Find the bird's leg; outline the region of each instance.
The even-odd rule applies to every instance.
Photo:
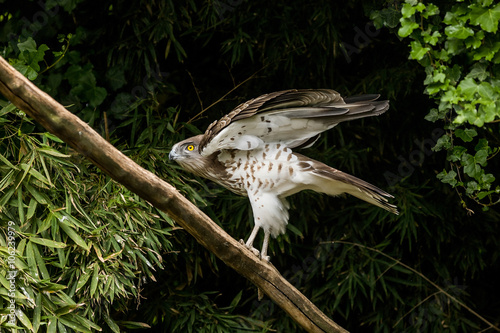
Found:
[[[244,244],[247,248],[253,252],[256,256],[259,256],[260,252],[255,248],[253,247],[253,243],[259,230],[259,226],[255,225],[250,236],[245,244],[243,240],[240,240],[240,243]]]
[[[267,251],[269,242],[270,234],[270,230],[265,230],[264,233],[264,237],[261,254],[261,259],[265,260],[268,262],[270,262],[270,258],[271,257],[267,256]]]

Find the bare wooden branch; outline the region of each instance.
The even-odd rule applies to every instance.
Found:
[[[324,314],[309,300],[285,279],[279,273],[272,265],[260,260],[244,246],[231,237],[188,200],[181,195],[174,187],[138,165],[110,144],[89,126],[67,110],[47,94],[43,92],[0,57],[0,92],[20,109],[24,111],[48,130],[63,140],[114,179],[173,218],[177,223],[195,237],[197,241],[228,265],[256,285],[308,332],[347,332]]]

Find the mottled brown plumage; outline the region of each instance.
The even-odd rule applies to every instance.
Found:
[[[338,93],[332,90],[322,89],[320,90],[289,90],[270,93],[241,104],[228,114],[210,125],[204,134],[187,139],[174,145],[169,156],[188,171],[216,182],[237,194],[248,196],[253,209],[255,226],[246,244],[255,254],[259,252],[252,245],[260,227],[264,230],[265,235],[261,253],[262,257],[268,259],[267,250],[269,235],[275,237],[285,232],[289,217],[286,197],[302,190],[308,189],[331,195],[346,193],[397,214],[396,207],[387,202],[391,195],[371,184],[302,155],[293,152],[292,148],[301,148],[310,146],[317,140],[320,134],[341,122],[366,117],[380,115],[390,107],[388,101],[377,101],[379,95],[365,95],[343,99]]]

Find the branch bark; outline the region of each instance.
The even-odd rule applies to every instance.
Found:
[[[193,236],[201,244],[228,265],[253,283],[259,288],[308,332],[347,332],[323,313],[308,299],[286,280],[280,274],[274,266],[259,259],[244,246],[235,240],[182,195],[172,186],[138,165],[110,144],[89,126],[74,115],[18,72],[0,56],[0,93],[10,100],[14,105],[28,114],[50,132],[63,140],[114,179],[173,218],[176,222]]]

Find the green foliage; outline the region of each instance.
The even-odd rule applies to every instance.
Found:
[[[399,36],[411,38],[410,49],[410,58],[418,61],[425,69],[427,75],[424,81],[425,92],[435,100],[439,106],[431,110],[426,119],[433,122],[440,120],[444,122],[447,134],[439,140],[434,150],[446,150],[449,167],[437,175],[439,179],[455,188],[461,188],[469,198],[480,204],[486,209],[500,202],[500,186],[494,184],[496,179],[488,165],[489,161],[499,152],[500,143],[493,133],[498,132],[498,123],[500,116],[500,82],[498,78],[500,66],[500,42],[498,36],[498,24],[500,16],[500,5],[491,1],[474,1],[467,3],[450,1],[437,4],[408,0],[401,6]],[[379,14],[374,16],[378,24],[395,27],[391,21]],[[467,207],[466,201],[462,200],[464,207]]]
[[[14,59],[11,64],[16,69],[31,80],[33,80],[37,77],[40,70],[39,63],[44,60],[44,53],[48,50],[48,46],[44,44],[37,48],[35,42],[32,38],[28,38],[25,42],[19,43],[17,45],[20,53],[18,59]]]
[[[31,133],[33,126],[25,115],[8,104],[2,108],[2,139],[0,143],[1,161],[1,211],[0,216],[2,225],[13,222],[16,230],[15,244],[16,248],[17,290],[23,292],[16,296],[16,307],[27,316],[18,320],[24,327],[36,331],[41,327],[64,327],[83,332],[101,329],[103,324],[100,319],[112,310],[123,308],[129,299],[139,298],[141,281],[154,279],[155,270],[167,268],[162,264],[165,255],[172,247],[170,235],[173,229],[173,223],[144,203],[135,195],[113,182],[87,162],[64,147],[59,139],[47,133]],[[1,267],[2,275],[7,275],[7,263],[2,256]],[[2,251],[7,251],[6,238],[4,234],[0,239]]]
[[[500,238],[496,208],[470,216],[456,204],[460,202],[448,183],[485,205],[494,199],[493,177],[500,163],[493,157],[498,145],[497,118],[486,121],[497,92],[496,6],[491,0],[469,4],[446,1],[432,4],[388,2],[386,9],[371,1],[346,2],[343,7],[327,0],[274,2],[254,1],[98,1],[27,1],[22,10],[2,0],[0,54],[56,99],[89,124],[133,160],[169,182],[237,239],[248,237],[252,217],[248,200],[186,173],[167,159],[170,146],[186,137],[200,133],[212,121],[244,101],[270,91],[291,88],[333,88],[345,94],[378,93],[391,101],[391,110],[381,117],[342,124],[323,136],[315,147],[302,153],[360,177],[392,193],[401,213],[398,217],[353,198],[332,198],[309,192],[291,196],[291,217],[287,234],[271,242],[269,252],[276,268],[329,316],[352,332],[479,331],[499,321],[497,282]],[[129,331],[151,327],[151,331],[180,332],[297,332],[297,324],[266,298],[258,302],[256,288],[205,250],[169,218],[100,172],[97,168],[0,97],[0,324],[8,331],[8,259],[9,223],[15,228],[18,326],[35,331]],[[410,37],[411,49],[384,29],[374,31],[367,15],[374,21]],[[426,92],[437,99],[439,107],[430,105],[419,83],[425,80]],[[429,110],[427,120],[444,122],[446,132],[425,120],[421,109]],[[384,184],[386,171],[398,169],[393,181]],[[442,151],[446,151],[451,166],[443,172]],[[352,45],[349,60],[341,47]],[[432,152],[426,138],[437,144]],[[469,306],[484,318],[471,314]],[[408,55],[419,61],[407,62]]]

